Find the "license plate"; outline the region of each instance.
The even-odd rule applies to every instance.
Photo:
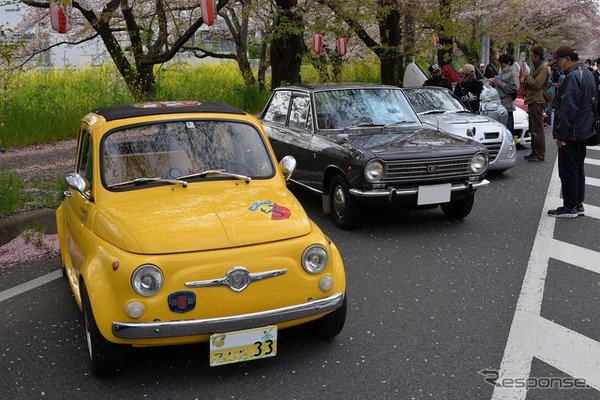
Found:
[[[266,326],[266,327],[223,333],[217,333],[210,336],[210,366],[216,366],[239,362],[249,361],[264,358],[271,357],[276,355],[277,338],[277,326]]]
[[[417,204],[420,205],[434,204],[445,203],[449,202],[451,198],[451,184],[440,184],[438,185],[419,186],[418,191],[418,195]]]

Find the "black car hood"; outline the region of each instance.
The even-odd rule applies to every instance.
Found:
[[[399,151],[406,153],[416,153],[438,151],[448,151],[459,154],[472,153],[478,149],[482,149],[481,145],[473,140],[433,129],[423,128],[415,129],[397,129],[391,130],[387,128],[377,131],[373,130],[348,133],[345,138],[352,147],[367,152],[371,152],[375,156],[385,158],[388,153],[397,157]]]

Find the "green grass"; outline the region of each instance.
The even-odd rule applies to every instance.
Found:
[[[21,208],[24,204],[26,200],[23,195],[24,184],[17,173],[13,171],[0,170],[0,215],[7,215],[12,213]]]

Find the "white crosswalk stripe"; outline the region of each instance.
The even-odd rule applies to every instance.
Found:
[[[556,218],[546,216],[547,210],[563,205],[560,195],[560,183],[557,162],[554,169],[524,279],[499,372],[500,380],[506,378],[529,378],[533,359],[537,358],[575,378],[584,379],[592,389],[600,390],[600,342],[592,339],[542,317],[541,310],[548,267],[550,258],[562,261],[600,274],[600,253],[592,250],[558,240],[553,238]],[[525,400],[528,388],[524,387],[495,387],[491,400]],[[585,218],[600,219],[600,207],[585,204]],[[586,177],[586,185],[600,187],[600,179]],[[600,160],[586,157],[586,165],[600,165]],[[599,147],[590,148],[588,155],[598,155]]]

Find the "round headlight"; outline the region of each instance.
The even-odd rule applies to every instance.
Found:
[[[132,275],[131,282],[132,286],[136,293],[142,296],[151,296],[157,293],[162,288],[163,282],[163,275],[160,269],[154,265],[146,264],[137,268]]]
[[[382,178],[383,174],[384,168],[383,164],[379,161],[370,161],[365,167],[364,174],[367,181],[372,182],[378,182]]]
[[[305,250],[302,257],[302,263],[303,267],[308,273],[315,274],[320,273],[324,269],[328,262],[328,253],[322,246],[318,245],[312,245]]]
[[[486,154],[482,153],[476,153],[471,160],[470,167],[472,171],[473,172],[479,174],[479,173],[483,173],[486,169],[488,165],[488,158]]]

